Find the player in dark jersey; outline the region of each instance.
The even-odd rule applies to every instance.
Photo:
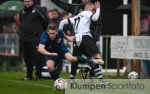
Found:
[[[75,37],[73,36],[69,37],[64,34],[62,30],[58,30],[57,32],[57,27],[54,23],[50,23],[52,24],[49,24],[48,29],[42,33],[40,40],[40,41],[39,45],[38,50],[40,53],[45,55],[46,63],[48,67],[48,71],[49,71],[51,76],[53,80],[55,80],[59,78],[58,74],[56,73],[59,73],[55,71],[56,69],[55,65],[56,66],[60,63],[63,58],[65,58],[72,63],[79,62],[88,63],[90,70],[94,64],[98,64],[94,62],[83,58],[78,56],[72,56],[68,49],[67,48],[63,41],[63,37],[64,38],[69,41],[73,39]]]

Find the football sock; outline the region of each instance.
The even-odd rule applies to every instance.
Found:
[[[78,62],[74,63],[72,63],[71,66],[71,70],[70,79],[74,79],[76,74],[76,70],[78,69]]]
[[[51,76],[51,77],[54,81],[58,79],[59,78],[57,74],[57,71],[55,69],[51,72],[49,72]]]
[[[98,65],[96,67],[95,65],[94,71],[100,81],[104,78],[103,77],[101,69]]]
[[[93,80],[95,76],[94,69],[93,67],[89,72],[89,76],[92,80],[93,77]]]

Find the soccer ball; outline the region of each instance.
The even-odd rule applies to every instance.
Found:
[[[61,78],[57,79],[54,83],[54,88],[60,90],[65,90],[63,89],[67,88],[67,81],[65,79]]]
[[[138,79],[139,77],[138,73],[134,71],[133,71],[129,73],[128,76],[129,79]]]

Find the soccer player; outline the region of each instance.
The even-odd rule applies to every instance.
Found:
[[[38,50],[41,54],[45,55],[46,63],[52,79],[55,80],[59,78],[59,76],[56,71],[56,66],[60,63],[63,58],[63,57],[67,59],[69,61],[73,63],[76,62],[80,61],[79,62],[87,63],[91,66],[88,67],[91,68],[93,64],[96,64],[100,62],[96,62],[90,61],[78,56],[72,56],[66,46],[63,41],[63,37],[64,38],[69,41],[73,40],[74,38],[74,36],[69,37],[64,34],[62,30],[58,30],[57,32],[57,27],[54,23],[50,23],[47,30],[43,32],[41,36],[39,45]]]
[[[81,0],[81,4],[72,4],[64,2],[60,0],[50,0],[59,7],[66,11],[70,13],[74,16],[83,11],[86,5],[87,4],[93,0]],[[98,40],[99,42],[99,37],[101,33],[101,27],[102,27],[101,23],[102,25],[101,21],[101,17],[98,17],[100,18],[96,21],[91,21],[91,24],[90,29],[91,27],[90,31],[95,33],[92,33],[93,39],[95,40],[95,44]],[[73,80],[75,78],[77,67],[78,69],[78,65],[80,62],[76,63],[72,63],[71,66],[71,70],[70,79]],[[79,52],[76,44],[74,40],[73,45],[73,55],[81,55],[77,52]],[[90,70],[90,79],[93,79],[94,77],[94,70],[92,70],[94,69]],[[99,74],[100,72],[101,74],[99,75],[99,79],[103,79],[103,78],[101,71],[101,69],[100,68],[96,69],[99,70]],[[95,0],[97,1],[99,0]],[[87,58],[89,58],[88,56]]]
[[[98,48],[95,43],[95,41],[94,41],[90,32],[90,28],[91,20],[96,21],[98,20],[100,13],[100,2],[96,2],[95,5],[93,3],[89,3],[85,6],[85,10],[77,15],[78,16],[75,16],[71,18],[70,19],[71,23],[72,22],[74,26],[75,35],[76,39],[76,43],[78,47],[78,53],[83,54],[84,54],[88,57],[92,58],[94,62],[95,61],[99,61],[101,63],[99,64],[104,64],[104,62],[101,57],[101,55]],[[99,79],[103,78],[99,76],[102,76],[101,70],[99,70],[99,66],[97,66],[99,65],[95,66],[94,70]],[[68,24],[68,20],[64,20],[60,22],[59,29],[63,29],[64,25],[67,24]],[[96,13],[94,14],[91,12],[93,11],[96,6]]]

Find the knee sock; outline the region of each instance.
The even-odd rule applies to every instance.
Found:
[[[71,70],[70,79],[74,79],[76,74],[76,72],[78,68],[78,62],[74,63],[72,63],[71,66]]]
[[[94,79],[95,75],[94,74],[94,68],[93,68],[89,71],[89,75],[90,79]]]
[[[57,75],[57,71],[55,69],[51,72],[49,72],[51,76],[51,77],[54,81],[58,79],[60,77]]]
[[[94,71],[100,81],[104,78],[103,77],[101,69],[98,64],[96,67],[95,65]]]

